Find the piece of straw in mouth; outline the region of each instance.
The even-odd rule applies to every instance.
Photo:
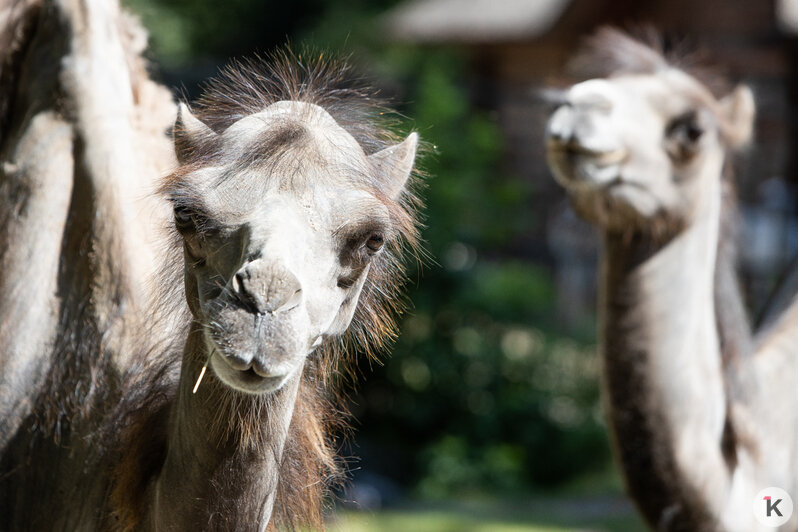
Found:
[[[192,392],[192,394],[195,394],[202,380],[207,369],[208,364],[211,357],[211,355],[209,355],[204,364],[199,375]]]

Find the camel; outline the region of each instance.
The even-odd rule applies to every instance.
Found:
[[[149,80],[141,55],[147,39],[140,25],[110,0],[17,0],[0,7],[5,46],[0,51],[0,217],[0,446],[0,512],[3,530],[250,530],[322,527],[323,496],[340,475],[334,439],[344,419],[334,393],[352,355],[382,349],[396,335],[395,318],[402,309],[403,257],[417,249],[416,199],[412,192],[418,135],[395,136],[390,111],[338,60],[281,51],[268,58],[234,63],[209,82],[196,104],[176,106],[168,90]]]
[[[769,531],[756,521],[751,508],[758,491],[773,485],[798,495],[798,299],[771,328],[752,337],[734,270],[734,191],[729,171],[732,155],[750,140],[755,106],[751,91],[743,85],[730,90],[720,79],[708,77],[706,68],[681,68],[653,45],[606,27],[592,37],[575,63],[591,78],[567,89],[547,125],[547,158],[553,174],[566,191],[576,212],[599,228],[603,247],[599,281],[599,340],[603,369],[603,399],[616,458],[621,467],[627,490],[653,530]],[[798,531],[798,515],[780,529]]]

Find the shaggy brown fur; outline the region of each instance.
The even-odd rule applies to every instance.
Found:
[[[149,314],[127,321],[127,296],[117,287],[104,287],[116,305],[106,320],[119,326],[112,331],[101,329],[94,295],[98,292],[96,232],[93,178],[81,167],[89,139],[75,126],[76,175],[69,212],[62,237],[58,287],[53,306],[58,318],[57,336],[46,361],[42,387],[36,389],[33,409],[14,434],[4,435],[0,482],[0,511],[10,529],[85,528],[136,530],[153,526],[141,520],[149,513],[153,484],[166,460],[170,415],[176,402],[184,346],[197,327],[186,307],[181,242],[175,230],[159,256],[163,263],[161,278],[150,281],[161,289]],[[418,254],[418,199],[409,191],[395,201],[379,191],[379,175],[370,175],[375,181],[364,184],[388,209],[394,234],[372,264],[347,335],[324,343],[307,359],[281,461],[271,528],[322,527],[323,501],[329,487],[342,476],[335,452],[346,418],[339,401],[352,357],[361,352],[374,357],[396,337],[396,317],[403,307],[401,295],[406,255]],[[370,154],[397,142],[395,118],[369,88],[354,76],[345,62],[315,54],[297,54],[285,50],[267,58],[234,63],[208,85],[197,106],[198,117],[217,130],[276,101],[290,99],[322,106]],[[20,2],[27,10],[3,21],[13,44],[0,54],[0,125],[5,126],[17,84],[16,73],[29,47],[54,59],[42,77],[58,87],[61,59],[73,52],[69,46],[48,48],[33,37],[44,23],[59,35],[68,35],[69,16],[59,11],[94,7],[80,3],[48,4],[38,20],[38,2]],[[210,431],[217,444],[234,449],[231,466],[244,468],[250,456],[271,452],[261,441],[265,422],[279,397],[242,397],[207,376],[199,392],[215,409]],[[125,15],[115,22],[126,56],[135,108],[132,129],[152,143],[138,148],[161,150],[170,144],[161,123],[173,119],[161,89],[149,82],[140,56],[141,29]],[[163,181],[162,193],[171,200],[185,174],[225,154],[200,146],[196,156],[185,162]],[[288,129],[278,138],[261,145],[249,164],[261,164],[263,157],[278,155],[284,146],[302,144],[302,131]],[[209,528],[225,529],[235,522],[222,513],[236,509],[235,493],[247,487],[231,484],[214,488],[232,497],[220,502]],[[50,90],[35,105],[49,105],[71,121],[75,110],[69,97]],[[162,152],[142,152],[142,160],[163,161]],[[123,345],[134,351],[118,356],[114,346]],[[8,149],[8,130],[3,129],[2,143]],[[170,338],[160,338],[158,331],[174,331]],[[13,242],[14,249],[24,249],[25,242]],[[256,524],[238,522],[244,530]],[[119,359],[127,361],[124,367],[114,365]]]
[[[21,67],[21,61],[32,38],[32,32],[35,28],[40,8],[38,3],[28,0],[13,0],[0,7],[0,143],[7,129],[16,93],[17,83]]]
[[[370,270],[352,323],[344,339],[330,341],[318,348],[306,365],[281,465],[274,521],[280,526],[298,527],[303,524],[321,528],[322,499],[330,485],[338,481],[341,473],[336,461],[334,436],[342,432],[345,416],[336,397],[336,389],[341,382],[340,373],[346,373],[350,357],[361,351],[372,356],[384,349],[396,335],[395,319],[403,305],[400,294],[404,279],[403,255],[407,249],[416,254],[418,248],[417,199],[411,194],[404,194],[398,202],[379,194],[380,198],[389,208],[398,237],[387,242],[392,246],[377,257]],[[371,154],[397,142],[387,109],[370,88],[362,84],[352,85],[350,68],[344,62],[315,55],[296,55],[285,49],[266,60],[258,59],[233,64],[208,84],[196,107],[196,116],[217,131],[222,131],[231,124],[278,101],[289,100],[312,103],[322,107]],[[218,438],[230,433],[243,434],[238,444],[244,449],[258,450],[262,419],[267,418],[272,399],[229,394],[220,389],[207,392],[229,403],[217,406],[219,415],[213,423]],[[199,148],[193,157],[165,179],[162,191],[170,196],[176,193],[184,176],[224,155],[212,145]],[[114,495],[119,515],[136,516],[134,491],[128,487],[141,484],[130,480],[130,470],[138,461],[134,459],[120,467]],[[252,154],[252,164],[299,139],[298,131],[289,127],[288,134],[260,142],[261,153]],[[153,444],[141,436],[152,430],[148,423],[142,423],[137,412],[132,418],[129,438],[144,444],[142,455]],[[140,389],[142,384],[134,381],[127,389]],[[225,387],[218,381],[203,386]],[[380,188],[375,180],[372,193]],[[139,410],[131,405],[124,409]]]

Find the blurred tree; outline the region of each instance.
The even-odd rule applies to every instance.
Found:
[[[293,0],[289,2],[266,2],[254,0],[127,0],[128,7],[141,16],[146,27],[150,30],[152,51],[164,68],[183,67],[200,57],[226,58],[250,53],[256,50],[268,50],[283,43],[299,29],[316,23],[317,15],[325,4],[324,0]]]

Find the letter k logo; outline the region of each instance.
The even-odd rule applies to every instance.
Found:
[[[766,514],[769,518],[773,512],[780,517],[784,516],[783,515],[778,508],[779,503],[781,503],[783,499],[777,499],[775,503],[772,500],[772,496],[766,496],[762,498],[766,501]]]
[[[760,491],[753,500],[753,511],[756,521],[762,525],[775,528],[785,524],[789,521],[793,513],[793,500],[789,493],[782,489],[777,487],[770,487]]]

